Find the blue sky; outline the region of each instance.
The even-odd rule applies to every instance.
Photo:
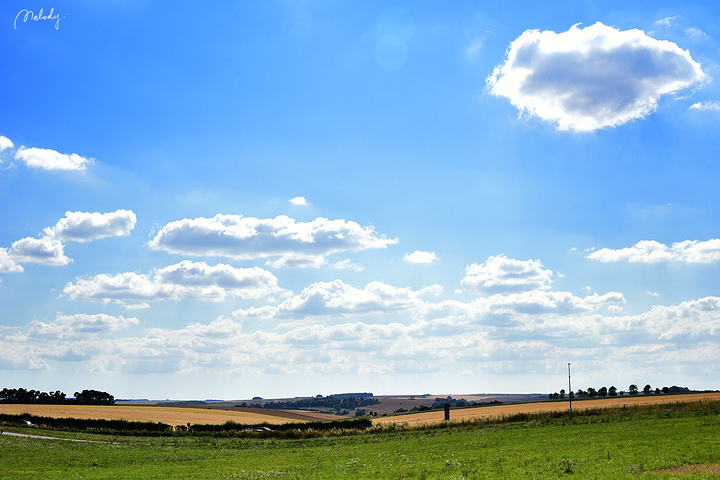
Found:
[[[124,398],[240,398],[326,394],[353,391],[403,393],[553,392],[565,387],[567,362],[572,362],[575,388],[640,385],[718,388],[720,349],[720,204],[718,200],[719,43],[717,2],[453,2],[220,2],[212,8],[193,2],[87,1],[47,3],[12,1],[0,6],[0,334],[0,368],[4,386],[67,391],[94,387]]]

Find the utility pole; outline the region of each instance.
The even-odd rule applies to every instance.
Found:
[[[572,395],[571,380],[570,367],[571,363],[568,363],[568,383],[569,397],[570,413],[572,413]]]

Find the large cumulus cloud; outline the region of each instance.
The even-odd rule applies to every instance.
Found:
[[[270,219],[218,214],[211,218],[202,217],[175,221],[165,225],[149,243],[151,248],[177,254],[199,256],[219,256],[240,260],[247,260],[272,257],[281,257],[270,265],[296,267],[317,267],[323,264],[327,255],[344,251],[358,251],[375,248],[384,248],[399,241],[377,234],[372,226],[363,227],[353,221],[318,218],[310,222],[300,222],[283,215]]]
[[[559,129],[586,132],[606,127],[614,127],[644,116],[654,111],[660,96],[678,91],[703,81],[705,77],[700,65],[690,57],[690,53],[672,42],[654,39],[637,29],[622,31],[599,23],[581,29],[576,25],[561,33],[550,31],[528,30],[510,44],[505,63],[497,66],[487,80],[488,89],[494,95],[508,98],[522,113],[556,123]]]

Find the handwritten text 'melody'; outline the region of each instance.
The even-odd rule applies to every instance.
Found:
[[[54,28],[59,31],[59,24],[61,19],[60,15],[55,13],[53,7],[47,15],[44,14],[44,10],[41,8],[37,14],[32,11],[26,9],[22,9],[16,16],[14,22],[14,28],[17,29],[18,20],[22,23],[26,23],[30,21],[34,21],[36,22],[40,21],[55,20]],[[68,14],[64,14],[62,18],[63,18]]]

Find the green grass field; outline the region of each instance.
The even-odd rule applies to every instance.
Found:
[[[581,416],[539,416],[532,420],[485,424],[480,423],[401,431],[386,427],[382,431],[346,436],[329,436],[293,440],[269,438],[197,437],[95,437],[84,434],[77,437],[116,441],[121,443],[85,443],[0,436],[0,479],[155,479],[178,478],[216,479],[322,478],[560,478],[719,478],[708,473],[682,475],[653,472],[678,466],[720,463],[720,402],[706,402],[589,413]],[[54,435],[59,432],[28,431]]]

